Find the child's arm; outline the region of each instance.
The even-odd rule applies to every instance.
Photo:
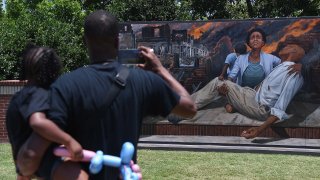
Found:
[[[56,142],[56,143],[65,145],[74,160],[81,160],[83,156],[82,152],[82,148],[80,144],[69,135],[63,131],[56,125],[54,123],[47,119],[45,114],[41,112],[36,112],[31,115],[29,119],[29,123],[34,131],[20,149],[17,156],[17,160],[16,164],[21,174],[25,176],[29,176],[35,173],[35,172],[39,167],[42,158],[45,152],[51,143],[52,142]]]
[[[47,139],[51,141],[56,143],[65,145],[66,147],[69,151],[71,155],[71,158],[75,160],[81,160],[83,157],[82,148],[80,144],[68,134],[62,130],[55,124],[51,121],[47,119],[45,114],[41,112],[38,112],[34,113],[30,116],[29,121],[30,125],[35,132]]]
[[[31,176],[23,176],[21,173],[21,172],[18,167],[17,162],[17,158],[19,157],[17,157],[13,159],[14,161],[15,166],[16,170],[17,176],[16,180],[30,180],[32,179]],[[14,156],[14,150],[13,146],[11,146],[12,156],[13,158]],[[23,144],[22,147],[21,146],[20,150],[25,146]],[[19,155],[20,151],[19,152],[18,150],[18,154],[17,156]],[[33,174],[33,173],[34,172],[30,173]],[[20,157],[19,159],[21,159]]]
[[[32,175],[38,168],[40,164],[42,158],[46,150],[52,142],[56,142],[56,143],[65,145],[74,160],[81,160],[83,156],[82,152],[82,148],[80,144],[69,135],[63,131],[51,121],[47,119],[45,114],[41,112],[36,112],[31,115],[29,119],[29,123],[32,128],[34,132],[23,145],[20,149],[17,156],[17,161],[16,163],[19,170],[22,175],[27,176]]]
[[[16,165],[18,169],[20,174],[24,176],[29,176],[33,175],[38,168],[40,164],[42,158],[45,152],[51,143],[51,142],[45,139],[36,133],[34,131],[27,140],[22,146],[18,152],[17,156]],[[25,178],[27,177],[18,176],[18,178]]]
[[[229,66],[228,62],[227,64],[226,62],[219,77],[218,78],[219,80],[223,80],[224,78],[225,73],[226,73]]]

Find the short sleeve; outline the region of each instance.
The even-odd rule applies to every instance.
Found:
[[[33,89],[32,87],[26,95],[27,96],[23,103],[21,105],[19,109],[20,112],[23,117],[23,119],[28,120],[30,116],[31,115],[36,112],[44,112],[48,110],[49,109],[48,98],[48,91],[42,88],[40,88],[34,87]]]
[[[68,98],[70,94],[68,92],[66,87],[65,89],[65,83],[59,79],[51,86],[50,91],[50,98],[49,96],[50,110],[48,111],[48,115],[49,119],[59,126],[62,130],[67,128],[68,115],[68,111],[67,110],[70,105],[70,99]]]
[[[237,58],[237,57],[235,53],[230,53],[232,54],[228,54],[225,60],[225,64],[230,64],[228,65],[233,64],[234,64]]]
[[[233,79],[235,79],[238,75],[238,74],[240,71],[241,63],[239,62],[243,59],[239,59],[243,57],[242,56],[238,56],[240,57],[236,60],[234,65],[228,76]]]
[[[149,85],[148,83],[148,88],[150,96],[149,100],[148,98],[149,105],[147,109],[148,115],[160,115],[164,117],[171,113],[172,109],[179,103],[180,97],[176,92],[172,90],[164,80],[157,75],[149,73],[150,78],[147,79],[150,83]]]

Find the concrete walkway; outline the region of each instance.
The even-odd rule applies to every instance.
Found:
[[[311,139],[289,138],[285,139],[267,138],[256,138],[252,140],[248,140],[244,138],[240,137],[230,136],[183,136],[161,135],[153,135],[151,136],[147,136],[141,137],[138,146],[139,149],[146,149],[169,150],[176,150],[199,151],[210,151],[231,152],[254,153],[270,153],[293,154],[316,155],[320,155],[320,139]]]

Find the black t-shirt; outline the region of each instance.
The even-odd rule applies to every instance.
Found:
[[[7,111],[6,116],[6,126],[10,143],[11,143],[13,154],[13,159],[16,160],[18,152],[23,144],[24,144],[29,137],[33,131],[29,124],[29,118],[33,113],[38,112],[45,112],[49,109],[48,100],[48,90],[39,87],[33,86],[26,86],[14,95],[10,101]],[[53,147],[49,147],[46,154],[42,159],[42,161],[36,175],[45,178],[50,176],[52,164],[55,159],[52,152]]]
[[[27,139],[31,134],[32,130],[29,124],[29,119],[30,115],[36,112],[44,112],[48,110],[49,106],[47,102],[48,98],[48,91],[44,89],[33,86],[26,86],[21,90],[14,95],[11,100],[7,110],[6,117],[6,125],[10,142],[13,149],[14,160],[15,159],[20,148]]]
[[[132,142],[136,148],[139,137],[142,119],[149,115],[158,115],[167,116],[177,104],[180,98],[159,76],[154,73],[135,68],[131,69],[125,88],[120,90],[119,94],[108,108],[106,104],[106,97],[117,71],[119,64],[116,62],[106,65],[96,64],[81,68],[62,76],[51,86],[49,118],[69,133],[86,149],[95,151],[100,150],[109,155],[120,156],[121,147],[124,142]],[[106,167],[104,172],[90,177],[96,179],[115,179],[119,174],[118,169]]]

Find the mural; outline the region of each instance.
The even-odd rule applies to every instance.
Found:
[[[233,51],[233,45],[240,42],[245,42],[247,34],[252,28],[258,27],[264,30],[267,35],[267,41],[262,50],[267,53],[277,56],[280,48],[288,44],[296,44],[303,48],[306,53],[304,57],[301,61],[303,68],[302,72],[304,79],[304,83],[303,87],[294,98],[289,105],[286,111],[292,118],[277,124],[277,126],[290,127],[320,127],[320,18],[285,18],[283,19],[232,20],[181,22],[156,22],[144,23],[140,22],[124,23],[121,24],[120,42],[120,49],[132,49],[142,45],[152,47],[164,65],[185,88],[191,93],[195,92],[206,85],[209,81],[220,75],[223,67],[226,56]],[[224,125],[260,125],[262,122],[258,120],[249,118],[238,113],[226,113],[224,106],[226,102],[223,99],[202,109],[192,120],[185,120],[180,123],[190,123]]]

